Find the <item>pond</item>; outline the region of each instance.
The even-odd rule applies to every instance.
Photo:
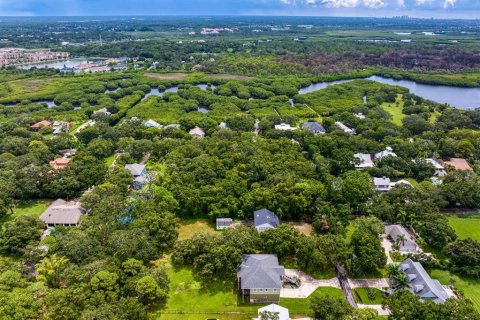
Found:
[[[458,87],[439,85],[423,84],[408,80],[396,80],[379,76],[372,76],[366,79],[384,84],[400,86],[407,88],[411,93],[423,98],[439,103],[445,104],[446,103],[454,107],[462,109],[471,109],[480,108],[480,88],[468,88]],[[313,84],[299,90],[299,94],[311,93],[320,90],[324,89],[330,86],[353,81],[354,80],[339,80],[341,81],[324,82]]]
[[[85,60],[68,60],[64,61],[59,61],[47,63],[44,63],[30,64],[18,66],[18,69],[28,70],[34,67],[39,68],[37,69],[44,68],[63,69],[64,67],[71,68],[77,67],[78,65],[87,63],[89,61]]]
[[[154,96],[163,97],[164,94],[168,92],[172,92],[174,93],[178,92],[179,88],[178,86],[175,86],[162,91],[161,91],[158,89],[157,88],[153,89],[148,93],[145,96],[142,100],[146,100],[147,99],[151,96]],[[197,87],[204,91],[207,90],[208,86],[207,84],[198,84]],[[211,86],[212,93],[215,90],[216,86],[212,85]]]

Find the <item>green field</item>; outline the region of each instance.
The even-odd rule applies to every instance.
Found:
[[[384,294],[381,290],[373,288],[369,290],[374,293],[375,297],[371,300],[368,296],[368,292],[367,288],[358,288],[353,290],[353,292],[356,302],[362,304],[367,304],[378,305],[383,303],[384,299]]]
[[[466,298],[470,299],[473,303],[475,308],[480,312],[480,280],[472,280],[464,278],[454,275],[447,271],[439,270],[432,270],[430,273],[431,277],[438,280],[445,285],[452,285],[459,291],[463,293]]]
[[[27,200],[21,201],[15,206],[13,215],[7,215],[1,218],[0,219],[0,224],[9,221],[13,220],[17,217],[23,215],[33,215],[38,217],[45,211],[47,207],[51,204],[52,200],[41,199],[39,200]]]
[[[398,126],[402,126],[402,119],[406,116],[402,113],[403,111],[403,102],[402,95],[398,95],[397,100],[395,103],[384,103],[382,104],[382,108],[390,114],[392,118],[392,122]]]
[[[467,215],[465,216],[450,216],[448,219],[450,226],[453,228],[460,239],[471,238],[476,239],[474,240],[480,241],[480,215]]]
[[[168,301],[163,308],[152,313],[151,318],[156,319],[205,319],[210,317],[222,319],[250,319],[257,314],[257,309],[265,305],[259,304],[254,304],[242,303],[235,287],[235,283],[220,283],[212,284],[207,288],[203,288],[200,282],[194,276],[192,270],[187,268],[175,269],[166,263],[167,271],[170,281],[170,289]],[[322,296],[328,296],[342,298],[344,297],[340,289],[326,287],[317,289],[308,299],[281,299],[279,304],[289,309],[291,316],[304,316],[310,314],[310,302],[313,297]],[[187,315],[174,313],[186,312]]]

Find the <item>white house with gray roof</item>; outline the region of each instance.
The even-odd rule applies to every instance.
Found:
[[[132,175],[134,179],[132,186],[136,189],[142,189],[144,185],[148,183],[148,180],[146,176],[146,165],[142,164],[127,164],[126,166],[125,164],[125,169],[129,170]]]
[[[367,168],[374,167],[375,165],[372,160],[371,154],[357,153],[353,155],[358,161],[355,165],[355,169],[360,170]]]
[[[386,147],[386,149],[382,151],[375,154],[375,160],[377,160],[377,161],[390,156],[392,157],[396,157],[398,156],[394,153],[392,148],[390,147]]]
[[[409,291],[418,296],[421,301],[432,300],[436,303],[444,303],[447,299],[455,297],[452,291],[448,288],[441,285],[439,281],[431,278],[421,264],[410,259],[408,259],[400,264],[400,268],[406,275],[409,281]]]
[[[261,317],[266,314],[270,314],[275,315],[275,319],[280,320],[291,320],[288,309],[280,306],[276,304],[271,304],[269,305],[258,309],[258,318],[254,318],[253,320],[260,320],[265,319]]]
[[[257,230],[257,231],[261,232],[270,229],[274,228],[278,228],[280,226],[280,222],[278,216],[274,213],[271,211],[265,208],[264,208],[254,212],[254,225]]]
[[[382,178],[374,177],[373,179],[374,185],[376,190],[382,192],[386,192],[390,190],[391,188],[391,182],[390,178],[386,177],[380,177]]]
[[[415,241],[408,232],[402,225],[394,224],[396,225],[389,225],[385,226],[385,231],[387,236],[392,239],[392,240],[398,247],[399,252],[407,254],[410,253],[414,254],[420,251],[419,247]]]
[[[45,223],[47,227],[66,226],[78,226],[80,218],[86,211],[78,202],[72,201],[66,201],[62,199],[57,199],[44,211],[40,217],[40,219]]]
[[[285,274],[285,270],[283,266],[279,265],[277,256],[270,254],[251,254],[242,256],[243,261],[237,271],[238,288],[241,290],[242,300],[252,303],[278,302],[280,298],[280,294],[282,287],[282,282],[281,278]]]
[[[351,128],[347,126],[341,122],[337,121],[336,123],[335,121],[335,125],[345,132],[346,133],[351,135],[355,135],[356,133],[355,129]]]
[[[307,121],[309,122],[304,122],[301,124],[301,128],[312,132],[315,134],[325,134],[326,132],[325,128],[319,123],[314,121]]]

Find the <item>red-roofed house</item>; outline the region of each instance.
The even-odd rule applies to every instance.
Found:
[[[444,161],[444,166],[450,166],[454,168],[455,170],[464,171],[472,171],[472,169],[466,160],[462,158],[452,158],[448,161]]]
[[[45,127],[49,127],[53,124],[47,120],[43,120],[30,126],[31,131],[37,132],[38,131],[42,128]]]

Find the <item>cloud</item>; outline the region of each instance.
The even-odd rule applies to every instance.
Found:
[[[443,4],[443,8],[454,7],[457,1],[458,0],[445,0]]]
[[[314,7],[323,6],[329,8],[371,8],[388,8],[411,9],[422,7],[434,9],[445,9],[454,8],[459,0],[279,0],[279,1],[285,5],[291,5],[297,7]],[[460,0],[469,3],[475,3],[475,0]]]

